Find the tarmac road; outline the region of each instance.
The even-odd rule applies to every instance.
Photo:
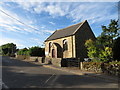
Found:
[[[2,83],[4,83],[3,88],[118,88],[118,82],[108,81],[102,80],[104,79],[99,79],[97,78],[84,75],[75,75],[75,74],[63,71],[56,70],[54,69],[46,68],[41,65],[37,65],[29,63],[30,62],[25,62],[21,60],[11,59],[8,57],[2,57]]]

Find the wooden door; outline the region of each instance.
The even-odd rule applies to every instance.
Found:
[[[55,58],[55,49],[52,49],[52,58]]]

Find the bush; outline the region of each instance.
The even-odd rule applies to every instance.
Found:
[[[44,53],[44,48],[38,47],[40,46],[37,46],[29,48],[29,55],[32,56],[42,56],[40,57],[45,56]]]
[[[37,56],[44,57],[45,56],[44,51],[45,53],[45,49],[38,46],[35,46],[28,49],[26,48],[20,49],[17,53],[18,55],[22,55],[33,56]]]
[[[24,49],[20,49],[17,53],[19,55],[29,55],[29,50],[26,48],[22,48]]]

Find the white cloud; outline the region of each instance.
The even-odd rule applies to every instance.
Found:
[[[42,30],[46,33],[51,33],[51,34],[55,31],[49,30]]]
[[[2,31],[2,32],[10,32],[11,30],[12,32],[19,32],[19,33],[24,33],[24,34],[27,34],[27,33],[33,33],[33,32],[36,32],[37,33],[38,31],[36,32],[37,28],[33,25],[34,24],[32,20],[29,20],[29,19],[23,18],[14,13],[14,12],[5,9],[5,8],[2,7],[2,6],[0,6],[0,10],[2,10],[3,12],[1,12],[1,14],[0,14],[0,28],[4,28],[4,30],[0,29],[0,31]],[[19,22],[17,20],[18,20],[24,23],[24,24],[21,23]],[[42,34],[43,32],[39,32],[39,34]],[[11,18],[11,15],[13,18]],[[6,14],[8,14],[7,16]],[[15,19],[17,19],[16,21]],[[15,18],[15,19],[12,19]],[[4,12],[6,12],[4,13]],[[5,14],[5,13],[7,13]],[[24,24],[26,24],[24,25]],[[10,16],[9,16],[10,15]],[[39,30],[39,29],[38,29]]]
[[[76,22],[86,20],[86,19],[92,22],[92,23],[104,21],[107,19],[113,19],[118,15],[116,13],[114,14],[115,13],[111,14],[110,11],[113,7],[114,9],[114,5],[116,4],[110,5],[108,4],[110,3],[84,3],[86,4],[82,4],[80,5],[69,13],[68,18],[73,18],[73,22]]]
[[[53,25],[55,25],[55,23],[50,21],[49,23]]]
[[[93,0],[2,0],[0,1],[7,2],[13,1],[16,2],[118,2],[120,0],[97,0],[99,1]]]
[[[51,5],[47,6],[47,8],[45,10],[47,13],[48,11],[50,15],[60,16],[64,16],[65,14],[65,12],[60,8],[62,7],[60,7],[56,4],[57,5]]]
[[[64,16],[65,14],[64,10],[62,10],[60,6],[57,4],[50,3],[49,5],[45,5],[45,3],[43,2],[16,2],[19,6],[28,11],[33,12],[39,13],[44,12],[50,13],[48,14],[54,17],[57,16]]]
[[[44,3],[39,3],[41,4],[37,5],[36,6],[34,9],[35,12],[38,13],[45,12],[50,13],[48,14],[54,17],[57,16],[64,16],[65,14],[65,13],[61,8],[61,7],[57,5],[59,4],[53,5],[51,4],[46,6],[45,7]]]
[[[93,2],[89,3],[91,2],[84,3],[86,2],[79,3],[81,2],[77,3],[73,3],[68,2],[70,3],[65,2],[65,3],[58,2],[54,3],[56,2],[51,2],[46,5],[44,2],[17,2],[22,8],[27,10],[32,11],[39,14],[43,12],[46,12],[53,17],[61,16],[65,16],[69,19],[72,19],[74,23],[75,22],[79,22],[87,19],[88,20],[92,23],[95,23],[101,20],[104,21],[108,19],[112,19],[116,18],[116,14],[111,14],[110,11],[112,8],[115,8],[115,4],[113,3],[114,4],[107,3],[103,3],[99,2],[101,3],[96,2],[98,3]],[[86,1],[90,1],[92,0],[88,0]],[[106,15],[107,17],[107,18],[105,17]]]
[[[0,45],[6,44],[9,43],[13,43],[17,45],[17,47],[21,48],[26,46],[24,46],[24,45],[19,42],[21,41],[17,39],[7,38],[3,37],[5,38],[1,37],[3,38],[0,38]]]
[[[35,38],[30,38],[30,39],[32,43],[36,43],[36,45],[43,45],[43,41],[39,40],[41,39]]]

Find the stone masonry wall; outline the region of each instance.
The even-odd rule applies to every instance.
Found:
[[[75,43],[74,46],[72,47],[72,42],[74,41],[74,39],[72,39],[72,36],[68,36],[68,37],[60,38],[61,39],[51,40],[51,41],[47,41],[47,42],[45,42],[45,54],[46,54],[46,57],[52,57],[52,52],[49,53],[49,44],[51,42],[53,43],[55,42],[55,43],[58,43],[62,47],[63,50],[63,40],[66,39],[68,41],[68,50],[62,53],[63,54],[63,57],[60,58],[74,58],[75,57],[75,54],[73,55],[73,52],[75,52]],[[51,49],[53,49],[52,47]],[[72,49],[74,49],[72,50]],[[74,51],[72,52],[72,51]],[[73,41],[72,40],[73,40]],[[52,51],[52,50],[51,51]],[[57,57],[56,58],[57,58]]]

